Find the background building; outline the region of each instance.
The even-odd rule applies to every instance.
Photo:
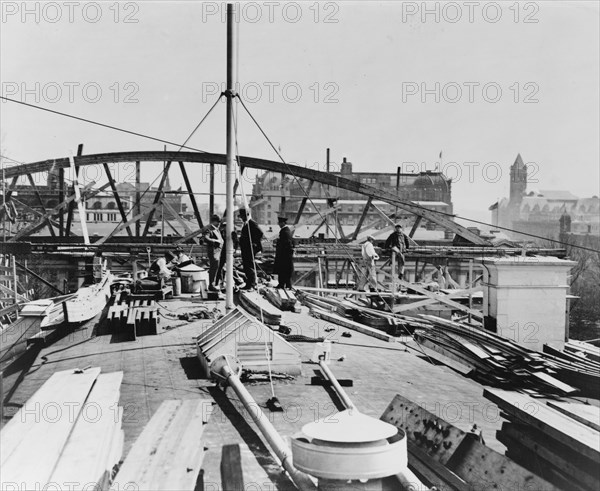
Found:
[[[493,225],[540,236],[545,238],[558,239],[561,232],[568,233],[600,235],[600,199],[596,196],[589,198],[580,198],[565,190],[527,190],[527,167],[519,154],[511,167],[510,174],[510,187],[509,198],[503,198],[489,207],[492,214],[492,221]],[[523,239],[523,236],[513,232],[506,233],[514,239]]]
[[[253,199],[250,204],[254,219],[263,225],[273,225],[277,223],[277,216],[282,213],[293,222],[306,192],[310,186],[310,199],[306,204],[298,225],[309,224],[318,225],[322,214],[332,207],[336,208],[337,217],[342,226],[353,227],[358,224],[367,201],[363,195],[348,190],[316,183],[311,187],[308,179],[297,180],[290,176],[271,172],[266,172],[257,178],[253,188]],[[340,171],[331,174],[357,181],[397,195],[401,199],[414,202],[424,207],[452,214],[451,186],[452,182],[440,172],[398,173],[354,172],[352,164],[344,158]],[[400,220],[414,219],[413,215],[386,203],[374,201],[373,204],[385,214]],[[381,219],[381,213],[371,207],[363,225],[368,226]],[[440,228],[424,219],[421,226],[430,229]]]

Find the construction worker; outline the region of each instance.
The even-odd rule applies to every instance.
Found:
[[[292,231],[287,224],[287,218],[283,216],[278,216],[278,223],[280,230],[279,237],[276,244],[276,251],[274,263],[274,271],[278,276],[278,284],[277,288],[288,289],[292,288],[291,280],[294,270],[293,256],[294,254],[294,244]]]
[[[379,259],[379,257],[374,248],[374,236],[368,236],[364,244],[363,242],[362,250],[363,276],[360,278],[359,289],[364,291],[365,283],[369,283],[370,288],[373,292],[377,290],[377,283],[375,261]]]
[[[219,264],[224,242],[219,230],[220,218],[217,214],[211,216],[210,225],[207,227],[203,236],[204,240],[207,244],[209,261],[209,290],[213,291],[217,291],[218,276]]]
[[[257,223],[248,216],[248,212],[244,207],[239,210],[239,216],[243,223],[241,230],[239,241],[244,271],[246,278],[246,284],[244,289],[249,290],[255,289],[257,281],[256,276],[255,258],[258,253],[262,252],[262,248],[261,241],[264,235]]]
[[[159,280],[164,280],[168,279],[172,276],[172,272],[169,268],[169,265],[175,258],[174,254],[170,251],[166,251],[163,256],[154,261],[150,266],[149,273],[154,276],[158,277]]]
[[[189,256],[186,254],[181,246],[176,246],[174,253],[175,257],[172,263],[174,268],[179,268],[184,267],[193,263]]]
[[[409,247],[409,241],[407,236],[403,233],[401,224],[395,224],[395,230],[388,237],[385,244],[385,248],[392,251],[396,258],[398,279],[403,280],[404,278],[405,254]],[[393,270],[391,274],[394,274]]]

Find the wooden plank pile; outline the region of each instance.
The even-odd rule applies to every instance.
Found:
[[[118,404],[123,373],[117,372],[102,374],[100,368],[90,368],[85,370],[70,370],[54,373],[5,426],[0,433],[0,458],[2,467],[0,489],[45,489],[53,486],[57,489],[91,489],[104,490],[108,489],[113,470],[120,460],[123,451],[124,437],[121,424],[123,410]]]
[[[368,307],[368,302],[361,300],[355,300],[348,298],[342,299],[332,296],[320,296],[304,291],[300,291],[297,296],[301,303],[308,306],[314,314],[320,314],[322,311],[334,313],[341,318],[350,320],[352,323],[343,322],[349,325],[343,327],[353,328],[350,325],[358,324],[360,326],[365,326],[378,331],[381,331],[391,336],[395,336],[410,335],[417,327],[427,327],[428,323],[408,316],[400,315]],[[334,318],[333,322],[340,324],[340,319],[337,323]]]
[[[586,342],[573,340],[570,340],[565,344],[564,351],[584,358],[588,360],[596,362],[600,362],[600,348],[591,344]]]
[[[283,311],[288,311],[299,312],[300,310],[295,294],[291,290],[287,290],[279,288],[267,288],[262,289],[265,296],[274,306]]]
[[[161,404],[132,447],[112,483],[111,490],[135,489],[160,491],[165,490],[190,490],[199,489],[198,484],[201,480],[201,467],[204,455],[204,444],[202,440],[202,434],[212,408],[212,401],[204,399],[189,399],[187,400],[166,400]]]
[[[575,393],[597,395],[600,388],[600,365],[592,366],[591,362],[580,361],[578,364],[546,353],[540,353],[526,348],[508,339],[474,327],[432,316],[424,315],[430,326],[416,331],[414,338],[426,350],[427,354],[443,362],[448,358],[467,368],[476,379],[492,386],[508,388],[519,388],[533,395],[545,394],[562,396]]]
[[[535,473],[485,445],[478,434],[474,432],[466,432],[400,395],[396,395],[384,412],[380,419],[397,427],[405,433],[407,440],[409,468],[427,485],[442,490],[472,491],[481,489],[554,491],[558,488]]]
[[[159,319],[158,310],[158,306],[153,296],[143,295],[132,295],[125,291],[118,291],[113,295],[107,315],[106,324],[106,330],[111,333],[116,334],[122,334],[126,340],[135,340],[137,336],[150,335],[156,335],[158,331],[158,325]]]
[[[598,428],[600,409],[576,403],[558,403],[535,400],[523,394],[493,389],[484,391],[484,396],[498,405],[508,422],[503,423],[502,429],[497,432],[497,439],[507,446],[506,455],[523,466],[534,471],[561,489],[581,491],[587,490],[592,491],[600,488],[600,435]]]

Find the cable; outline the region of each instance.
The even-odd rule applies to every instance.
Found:
[[[47,112],[95,125],[118,131],[136,136],[171,145],[178,146],[179,144],[148,135],[106,124],[80,117],[54,110],[35,105],[1,96],[0,99],[2,99],[11,102]],[[206,151],[199,149],[182,145],[180,148],[191,150],[202,153],[207,153]]]
[[[244,206],[244,209],[249,210],[247,199],[245,194],[241,177],[241,168],[239,154],[237,124],[237,117],[233,110],[233,105],[231,105],[231,113],[234,129],[234,139],[236,151],[236,172],[239,176],[238,180]],[[276,398],[274,388],[272,374],[270,355],[266,335],[264,339],[265,356],[267,363],[270,386],[272,398]],[[251,213],[248,217],[248,229],[250,240],[250,251],[256,276],[257,264],[253,249],[250,225],[249,221],[251,218]],[[260,303],[259,306],[261,324],[265,324],[264,319],[264,313]],[[257,281],[258,277],[254,279]]]

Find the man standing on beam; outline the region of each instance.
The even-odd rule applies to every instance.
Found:
[[[409,247],[409,241],[407,236],[403,232],[401,223],[395,223],[395,231],[390,234],[387,239],[385,244],[385,248],[392,251],[392,253],[396,255],[396,261],[397,265],[398,277],[402,281],[404,278],[405,254]],[[392,276],[394,273],[392,270]]]

